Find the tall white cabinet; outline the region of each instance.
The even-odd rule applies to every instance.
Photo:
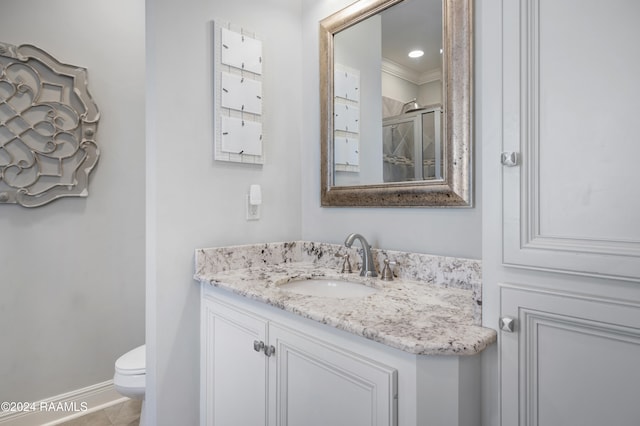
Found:
[[[503,264],[622,280],[640,281],[640,166],[640,140],[637,123],[640,112],[640,81],[634,71],[640,69],[640,50],[637,46],[640,30],[636,22],[640,15],[640,3],[623,0],[584,2],[569,0],[521,0],[503,2],[503,151],[518,153],[518,165],[503,167]]]
[[[497,352],[485,362],[484,424],[505,426],[640,425],[640,364],[640,166],[640,139],[636,124],[640,115],[640,81],[632,70],[640,70],[640,27],[635,23],[640,17],[640,3],[620,0],[588,2],[564,0],[479,1],[478,13],[480,118],[479,124],[483,154],[483,248],[484,324],[493,327],[501,326]]]

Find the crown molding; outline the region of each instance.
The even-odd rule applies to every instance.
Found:
[[[421,73],[417,72],[392,61],[383,58],[382,63],[382,72],[386,73],[405,80],[417,85],[420,85],[440,80],[442,79],[442,73],[440,69],[436,69]]]

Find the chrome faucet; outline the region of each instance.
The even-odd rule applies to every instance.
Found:
[[[349,249],[357,238],[361,242],[363,256],[362,254],[363,261],[360,273],[360,276],[376,277],[377,275],[371,252],[371,247],[366,240],[362,235],[355,233],[351,233],[346,239],[344,244]]]

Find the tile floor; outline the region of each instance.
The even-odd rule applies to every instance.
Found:
[[[111,406],[99,411],[93,412],[88,414],[60,424],[57,426],[138,426],[140,414],[141,404],[141,400],[127,400],[127,401]]]

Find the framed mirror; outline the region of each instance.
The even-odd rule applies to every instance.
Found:
[[[471,207],[473,202],[472,85],[472,0],[360,0],[320,21],[321,166],[321,205],[339,207]]]

